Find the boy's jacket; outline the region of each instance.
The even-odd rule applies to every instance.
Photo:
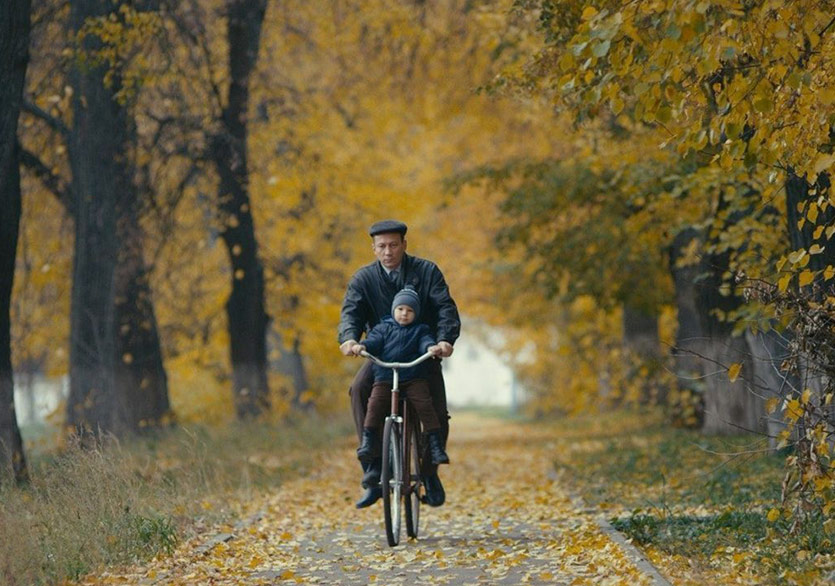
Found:
[[[410,362],[425,353],[429,347],[435,344],[435,340],[431,335],[429,327],[425,324],[415,322],[405,326],[398,324],[390,315],[373,328],[362,343],[366,348],[367,352],[386,362]],[[426,363],[422,363],[417,366],[399,370],[400,381],[405,381],[417,378],[422,378],[422,366]],[[382,367],[373,364],[375,382],[391,382],[393,378],[392,369]]]

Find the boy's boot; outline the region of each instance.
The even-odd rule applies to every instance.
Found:
[[[357,451],[357,457],[362,462],[371,462],[374,458],[376,450],[376,430],[373,428],[363,428],[361,443]]]
[[[369,462],[363,464],[363,468],[364,474],[362,480],[362,484],[363,488],[368,488],[378,486],[380,482],[381,471],[382,467],[381,457],[377,455]]]
[[[369,507],[382,497],[382,490],[380,485],[381,465],[381,460],[379,456],[375,456],[370,462],[361,462],[364,473],[362,485],[366,490],[362,497],[355,504],[358,509]]]
[[[448,464],[450,460],[443,447],[439,431],[432,431],[427,434],[429,445],[429,450],[432,464],[436,465],[441,464]]]

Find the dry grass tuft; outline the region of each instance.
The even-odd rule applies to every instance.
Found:
[[[174,429],[121,442],[109,439],[92,450],[72,445],[59,454],[33,457],[29,486],[0,485],[0,583],[12,586],[49,583],[76,579],[98,567],[135,562],[171,551],[179,539],[191,536],[201,523],[230,517],[238,512],[229,509],[227,496],[234,493],[239,501],[297,475],[310,467],[309,450],[324,447],[336,437],[345,436],[351,428],[347,420],[327,420],[314,416],[279,425],[270,423],[240,423],[221,428],[193,426]]]

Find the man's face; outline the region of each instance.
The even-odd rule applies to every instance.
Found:
[[[394,314],[394,318],[397,323],[403,326],[409,325],[414,321],[415,317],[415,313],[413,309],[407,305],[399,305],[395,307]]]
[[[406,249],[406,242],[402,235],[398,233],[386,233],[374,235],[372,247],[375,255],[384,267],[388,269],[393,269],[399,266],[401,262]]]

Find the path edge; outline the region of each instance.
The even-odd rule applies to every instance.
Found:
[[[612,526],[601,511],[588,505],[584,499],[560,481],[560,473],[553,467],[548,470],[548,478],[554,482],[559,482],[561,487],[568,494],[573,505],[578,509],[586,512],[592,516],[602,532],[613,541],[619,545],[627,556],[636,566],[640,570],[652,579],[654,586],[673,586],[671,582],[659,571],[639,548],[629,541],[625,535]]]

